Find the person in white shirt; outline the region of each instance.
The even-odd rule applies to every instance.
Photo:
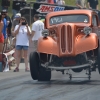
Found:
[[[65,5],[65,1],[63,0],[57,0],[56,4],[59,5]]]
[[[32,25],[32,34],[31,38],[32,36],[31,41],[33,41],[33,48],[34,50],[32,51],[37,51],[37,46],[38,40],[42,35],[42,31],[44,28],[44,24],[40,19],[39,21],[39,17],[38,14],[35,14],[34,17],[34,21],[35,21]]]
[[[28,53],[29,41],[29,37],[31,33],[30,27],[29,27],[25,18],[23,16],[22,18],[21,16],[19,25],[16,25],[14,31],[16,38],[16,48],[15,46],[16,50],[16,63],[17,67],[15,68],[14,72],[18,72],[19,70],[19,66],[21,58],[21,53],[23,52],[21,52],[23,48],[24,55],[25,67],[25,71],[29,71],[28,64]]]

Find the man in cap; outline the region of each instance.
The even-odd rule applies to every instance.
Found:
[[[3,10],[1,11],[5,13],[5,18],[7,21],[7,33],[8,37],[11,36],[11,30],[12,24],[11,19],[8,14],[7,10]]]
[[[14,31],[15,26],[19,24],[19,21],[21,17],[21,14],[19,13],[18,12],[15,16],[13,21],[12,22],[12,31]]]
[[[15,26],[19,24],[19,21],[21,17],[21,14],[19,13],[17,13],[14,18],[12,22],[12,36],[14,36],[14,30]],[[11,40],[13,40],[13,46],[15,46],[16,38],[15,37]]]
[[[5,18],[7,22],[7,41],[6,42],[7,42],[6,46],[7,45],[7,48],[9,46],[9,49],[10,49],[11,26],[12,27],[12,22],[11,22],[11,18],[9,17],[7,10],[2,10],[2,13],[5,14]],[[9,43],[8,43],[9,40]],[[9,45],[8,44],[9,44]]]

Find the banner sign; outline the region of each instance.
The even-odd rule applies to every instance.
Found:
[[[33,14],[40,14],[38,15],[42,18],[46,18],[45,17],[47,13],[59,11],[68,10],[76,9],[76,7],[70,6],[64,5],[66,6],[61,5],[57,5],[44,3],[34,3],[33,8]]]

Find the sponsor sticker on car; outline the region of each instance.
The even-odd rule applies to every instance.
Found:
[[[65,7],[56,6],[48,5],[40,5],[40,8],[36,10],[41,13],[46,13],[58,11],[61,11],[65,9]]]

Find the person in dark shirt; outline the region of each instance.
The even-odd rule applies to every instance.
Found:
[[[5,11],[5,18],[7,21],[7,34],[9,38],[11,36],[11,32],[12,22],[10,17],[9,16],[7,11]]]
[[[98,0],[87,0],[88,4],[88,7],[91,9],[98,9],[96,10],[100,9],[98,7]]]
[[[26,6],[26,1],[25,0],[21,0],[21,6],[22,8]]]
[[[7,11],[8,9],[8,8],[10,5],[10,0],[2,0],[1,3],[2,10],[6,9]]]
[[[17,0],[13,0],[12,7],[13,13],[13,17],[15,17],[15,15],[19,12],[21,4],[21,1]]]

